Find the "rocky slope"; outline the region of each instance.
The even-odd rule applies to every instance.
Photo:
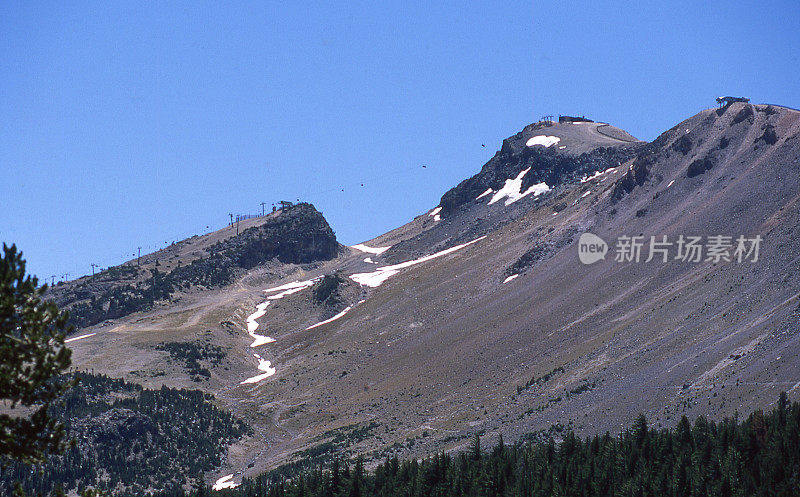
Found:
[[[528,126],[522,131],[504,140],[501,149],[483,167],[480,172],[444,194],[440,203],[443,214],[450,214],[458,208],[474,200],[487,190],[499,191],[507,179],[516,177],[523,171],[530,168],[530,172],[522,176],[521,191],[525,191],[535,184],[544,183],[552,188],[561,184],[617,165],[630,159],[644,143],[606,124],[577,122],[546,125],[540,123]],[[537,137],[544,137],[554,142],[551,146],[529,145]],[[605,131],[603,135],[597,130],[607,128],[616,132]]]
[[[312,265],[276,262],[237,273],[231,284],[184,296],[180,302],[79,331],[85,338],[72,342],[76,365],[155,387],[198,385],[252,425],[256,433],[231,447],[224,467],[207,478],[234,474],[233,481],[300,456],[362,453],[376,461],[392,453],[417,456],[464,447],[476,432],[513,440],[531,433],[571,428],[583,434],[617,430],[641,412],[658,425],[673,425],[682,414],[718,417],[768,406],[784,390],[795,400],[800,394],[800,324],[798,260],[800,256],[800,112],[780,107],[736,103],[723,109],[705,110],[670,129],[650,144],[636,142],[622,131],[601,131],[599,122],[529,127],[505,141],[499,153],[476,175],[445,194],[439,207],[388,233]],[[211,376],[198,382],[158,344],[205,343],[226,350],[224,362],[207,365]],[[589,231],[609,244],[605,258],[587,266],[578,259],[578,240]],[[680,256],[679,238],[699,236],[705,251],[697,261]],[[759,257],[736,258],[735,245],[738,237],[761,238]],[[624,237],[641,237],[641,258],[616,257]],[[729,241],[728,258],[708,258],[708,243]],[[336,273],[341,277],[333,302],[319,288]],[[658,251],[648,263],[651,240],[668,242],[666,261]]]
[[[123,317],[135,312],[151,309],[158,304],[169,304],[180,294],[198,289],[214,288],[230,284],[234,279],[257,266],[275,262],[286,264],[300,264],[333,259],[341,249],[332,230],[322,215],[310,204],[303,203],[289,206],[269,215],[243,222],[211,234],[185,240],[163,250],[147,255],[141,261],[134,261],[64,284],[59,284],[50,290],[48,297],[71,312],[72,324],[83,328],[105,320]]]

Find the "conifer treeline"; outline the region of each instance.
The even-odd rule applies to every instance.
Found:
[[[216,407],[211,401],[211,396],[200,391],[162,387],[158,390],[148,390],[139,385],[104,376],[79,373],[80,383],[66,393],[62,404],[52,408],[52,415],[65,425],[67,437],[76,441],[63,455],[52,456],[42,465],[28,465],[17,462],[0,460],[0,496],[10,495],[17,481],[28,496],[56,495],[61,490],[81,493],[85,488],[100,489],[116,497],[137,497],[146,495],[154,489],[177,488],[201,478],[203,474],[219,466],[227,448],[233,441],[250,432],[250,428],[227,412]]]
[[[244,482],[239,488],[214,493],[215,497],[336,497],[379,496],[383,497],[460,496],[661,496],[678,497],[701,496],[800,496],[800,403],[788,404],[786,395],[782,394],[776,408],[768,414],[757,411],[742,422],[727,418],[718,424],[701,417],[692,424],[684,416],[674,429],[654,430],[641,415],[630,429],[616,437],[605,435],[582,439],[568,433],[558,443],[554,441],[505,445],[501,442],[487,452],[481,451],[479,439],[474,440],[471,450],[457,455],[439,454],[421,461],[390,459],[371,472],[365,472],[361,459],[349,464],[334,460],[326,470],[318,469],[289,478],[277,472]],[[202,490],[191,494],[196,497],[206,492]],[[164,497],[184,494],[167,492]]]
[[[660,496],[679,497],[702,496],[800,496],[800,403],[789,404],[785,393],[768,415],[758,410],[743,421],[728,418],[718,423],[700,417],[692,424],[684,416],[674,429],[651,429],[642,415],[632,427],[614,438],[608,434],[582,439],[568,432],[561,439],[505,445],[501,440],[487,452],[481,449],[480,439],[475,437],[469,450],[455,455],[440,453],[421,461],[390,458],[371,471],[365,470],[363,460],[348,461],[336,459],[312,470],[293,471],[302,464],[282,468],[244,482],[238,488],[214,492],[200,483],[199,476],[220,462],[217,458],[231,439],[241,436],[243,427],[208,404],[202,393],[165,389],[149,392],[120,380],[92,377],[83,386],[85,393],[71,397],[64,409],[75,416],[95,416],[113,407],[140,411],[159,424],[173,422],[121,447],[116,440],[89,449],[82,443],[49,463],[39,475],[19,464],[2,470],[5,492],[15,479],[21,479],[28,494],[49,493],[61,486],[78,490],[88,485],[108,490],[113,495],[146,495],[151,494],[163,497],[344,497],[375,496],[388,497],[457,496]],[[135,394],[121,401],[107,403],[108,395]],[[94,432],[72,425],[70,431],[87,435]],[[194,480],[195,490],[187,491],[185,485]],[[93,445],[104,439],[94,436]]]

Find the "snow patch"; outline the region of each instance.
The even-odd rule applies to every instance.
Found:
[[[297,293],[313,285],[315,280],[310,280],[307,285],[300,287],[287,290],[274,295],[266,297],[271,300],[278,300],[292,294]]]
[[[591,191],[587,191],[580,197],[583,198],[584,198],[591,194]]]
[[[234,488],[240,485],[232,481],[234,475],[230,474],[223,477],[217,480],[212,487],[212,490],[217,491],[230,488]]]
[[[254,348],[265,344],[270,343],[276,340],[267,336],[259,335],[255,333],[258,327],[257,319],[263,317],[266,313],[266,308],[270,303],[269,301],[256,305],[256,312],[247,317],[246,321],[248,333],[254,340],[249,347]]]
[[[432,210],[429,214],[429,216],[435,216],[440,213],[440,212],[442,209],[442,207],[436,207],[436,208]]]
[[[299,288],[302,289],[312,285],[315,280],[313,278],[312,280],[300,281],[296,281],[279,286],[263,290],[266,293],[270,293],[275,291],[290,290]]]
[[[505,204],[507,206],[515,202],[528,195],[532,194],[538,196],[550,190],[549,186],[543,182],[535,184],[529,187],[525,192],[521,192],[523,177],[530,171],[529,167],[518,174],[516,178],[506,180],[504,186],[493,195],[489,202],[489,206],[506,197]]]
[[[538,145],[549,147],[556,144],[560,141],[559,137],[543,135],[531,137],[526,143],[526,147],[532,147]]]
[[[265,344],[271,343],[277,341],[273,338],[268,336],[257,335],[253,333],[248,333],[254,340],[250,347],[253,348],[258,347]]]
[[[264,290],[265,293],[270,293],[278,291],[279,293],[268,296],[266,301],[261,303],[256,306],[256,311],[249,315],[246,319],[247,333],[254,339],[249,347],[254,348],[277,341],[273,338],[255,333],[259,326],[257,320],[264,316],[267,308],[270,304],[272,300],[278,300],[288,295],[296,293],[313,285],[320,277],[309,280],[301,281],[296,281]],[[240,384],[256,383],[276,373],[276,368],[272,367],[270,361],[263,360],[258,354],[253,354],[259,362],[258,369],[264,373],[241,381]]]
[[[595,172],[592,176],[585,176],[581,178],[580,182],[583,183],[593,180],[602,176],[610,172],[616,171],[616,167],[612,167],[607,169],[603,171],[599,171]]]
[[[564,145],[557,147],[561,150],[565,149],[567,147]]]
[[[383,268],[380,268],[374,272],[368,273],[359,273],[351,275],[350,278],[357,283],[371,287],[377,287],[400,271],[394,270],[387,270]]]
[[[86,338],[96,335],[96,333],[90,333],[64,340],[64,343],[68,343]]]
[[[269,304],[269,302],[264,302],[256,306],[256,312],[252,313],[246,320],[247,328],[249,333],[254,332],[259,326],[256,320],[260,318],[266,314],[266,308]]]
[[[329,323],[337,320],[344,316],[351,308],[351,306],[347,306],[344,310],[332,317],[324,321],[315,324],[306,328],[306,330],[310,330]]]
[[[675,180],[672,180],[672,182],[671,180],[667,186],[667,188],[668,188],[674,184],[675,182]]]
[[[505,283],[509,282],[515,279],[520,275],[518,274],[514,274],[508,277],[502,282]]]
[[[374,272],[366,273],[359,273],[348,276],[353,280],[359,284],[375,288],[379,286],[391,277],[397,274],[400,270],[446,255],[459,250],[479,241],[487,237],[485,235],[474,240],[433,254],[409,261],[394,265],[381,267]]]
[[[475,200],[478,200],[490,194],[494,193],[493,189],[492,188],[488,188],[488,189],[478,196]]]
[[[370,253],[375,255],[379,255],[383,253],[388,250],[392,246],[382,247],[370,247],[363,244],[357,244],[350,247],[363,252]]]
[[[239,383],[242,384],[248,384],[257,383],[266,378],[275,374],[276,372],[276,368],[271,367],[271,362],[262,358],[259,354],[254,354],[254,356],[259,362],[258,366],[258,370],[262,371],[265,373],[246,379]]]

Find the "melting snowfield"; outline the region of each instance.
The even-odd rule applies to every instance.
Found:
[[[503,281],[503,283],[507,283],[515,279],[520,275],[518,274],[514,274],[509,276]]]
[[[437,207],[432,211],[430,212],[429,216],[430,216],[434,217],[434,221],[440,221],[441,218],[439,213],[442,209],[442,207]]]
[[[315,324],[306,328],[306,330],[310,330],[329,323],[337,320],[344,316],[352,307],[348,305],[344,310],[332,317],[328,319],[321,322]]]
[[[265,293],[279,292],[279,293],[267,296],[267,301],[261,303],[256,306],[256,311],[248,316],[246,320],[248,334],[254,339],[250,346],[252,348],[258,347],[268,343],[276,342],[273,338],[255,333],[259,326],[257,320],[266,315],[266,309],[270,304],[272,300],[278,300],[288,295],[296,293],[312,286],[319,278],[302,281],[297,281],[264,290]],[[258,369],[262,374],[257,375],[240,382],[240,384],[249,384],[256,383],[276,373],[276,368],[272,367],[271,362],[262,358],[259,354],[253,354],[258,361]]]
[[[231,474],[221,478],[216,481],[212,487],[212,490],[217,491],[230,488],[236,488],[239,484],[234,483],[231,478],[235,475]]]
[[[549,147],[556,144],[560,142],[560,138],[553,136],[540,135],[530,138],[526,143],[526,147],[532,147],[538,145],[546,147]]]
[[[382,247],[375,247],[375,248],[367,246],[363,244],[357,244],[350,247],[363,252],[370,253],[375,255],[379,255],[383,253],[392,246]]]
[[[259,362],[258,366],[258,370],[263,371],[263,373],[247,379],[239,383],[242,384],[248,384],[255,383],[259,382],[264,379],[275,374],[276,372],[276,368],[272,367],[270,361],[263,359],[259,354],[254,354],[254,356]]]
[[[279,293],[266,297],[270,300],[277,300],[289,295],[299,292],[313,285],[319,278],[315,278],[311,280],[297,281],[276,287],[264,290],[265,293],[270,293],[276,291],[280,291]]]
[[[532,169],[529,167],[518,174],[516,178],[506,180],[504,186],[493,195],[489,203],[489,206],[506,197],[505,204],[507,206],[531,194],[538,196],[550,190],[549,186],[543,182],[532,185],[524,192],[521,192],[523,177]]]
[[[255,333],[259,326],[257,320],[264,316],[271,300],[276,300],[311,287],[320,277],[304,281],[297,281],[268,289],[263,292],[268,293],[279,292],[268,296],[266,301],[256,306],[256,311],[248,316],[246,320],[248,334],[254,339],[249,347],[253,348],[276,341],[273,338]],[[362,285],[373,287],[377,287],[401,270],[457,251],[487,237],[483,236],[469,242],[423,257],[395,265],[380,267],[373,272],[352,274],[349,278]],[[277,369],[272,366],[271,362],[262,358],[259,354],[253,354],[258,361],[258,370],[263,373],[246,379],[239,384],[252,384],[257,383],[275,374]],[[338,320],[344,316],[353,308],[349,306],[333,317],[310,326],[305,330],[310,330]],[[366,247],[368,253],[381,253],[390,247],[374,248]]]
[[[248,333],[254,340],[250,347],[257,347],[267,343],[275,342],[273,338],[266,336],[256,334],[255,332],[259,325],[256,320],[266,314],[266,308],[270,303],[268,301],[257,305],[255,312],[249,316],[246,321]]]
[[[394,265],[381,267],[372,272],[366,273],[357,273],[349,276],[352,280],[360,284],[374,288],[379,286],[391,277],[397,274],[402,269],[416,265],[448,254],[460,250],[487,237],[483,236],[461,245],[458,245],[442,251],[410,261]]]

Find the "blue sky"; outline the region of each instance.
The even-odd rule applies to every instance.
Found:
[[[643,2],[553,1],[501,2],[119,2],[4,2],[0,9],[0,241],[17,244],[27,257],[30,271],[42,276],[91,273],[91,262],[105,267],[128,260],[140,245],[146,251],[227,223],[229,213],[258,212],[261,202],[303,199],[321,209],[344,244],[358,243],[404,223],[436,205],[443,192],[477,171],[506,138],[545,114],[581,114],[616,125],[647,141],[713,103],[718,94],[747,95],[755,101],[800,107],[800,8],[796,1]]]

